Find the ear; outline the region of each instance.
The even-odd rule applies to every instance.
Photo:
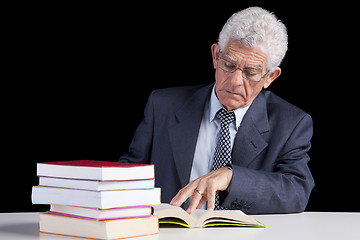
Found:
[[[273,73],[270,74],[270,76],[268,76],[265,82],[263,87],[264,89],[268,88],[273,81],[278,77],[281,75],[281,68],[277,67],[276,68]]]
[[[216,69],[217,64],[217,60],[219,56],[218,57],[219,53],[219,47],[217,43],[214,43],[211,47],[212,57],[214,69]]]

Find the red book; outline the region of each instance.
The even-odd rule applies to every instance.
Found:
[[[40,176],[63,178],[106,181],[124,181],[137,180],[154,179],[155,174],[154,171],[154,164],[140,164],[128,163],[112,162],[89,160],[76,160],[74,161],[69,161],[49,162],[37,163],[37,175]]]

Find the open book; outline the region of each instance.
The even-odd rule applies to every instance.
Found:
[[[164,224],[174,224],[180,226],[191,228],[214,227],[228,226],[231,227],[264,227],[266,226],[256,220],[252,217],[247,215],[239,210],[219,210],[215,211],[203,210],[200,209],[196,210],[190,215],[184,210],[180,207],[173,206],[169,204],[162,204],[154,206],[154,215],[158,215],[159,219],[160,226],[164,226]]]

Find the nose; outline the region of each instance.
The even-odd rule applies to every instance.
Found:
[[[242,70],[238,69],[234,72],[230,74],[232,75],[229,77],[233,86],[243,85],[244,83],[244,81],[242,73],[243,73]]]

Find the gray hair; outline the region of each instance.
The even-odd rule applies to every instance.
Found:
[[[263,52],[267,57],[267,67],[270,74],[279,66],[283,59],[287,50],[288,40],[286,26],[278,20],[274,14],[268,11],[258,7],[250,7],[234,14],[230,17],[223,27],[220,33],[218,42],[220,51],[224,49],[229,41],[235,41],[240,42],[244,47],[255,48]]]

